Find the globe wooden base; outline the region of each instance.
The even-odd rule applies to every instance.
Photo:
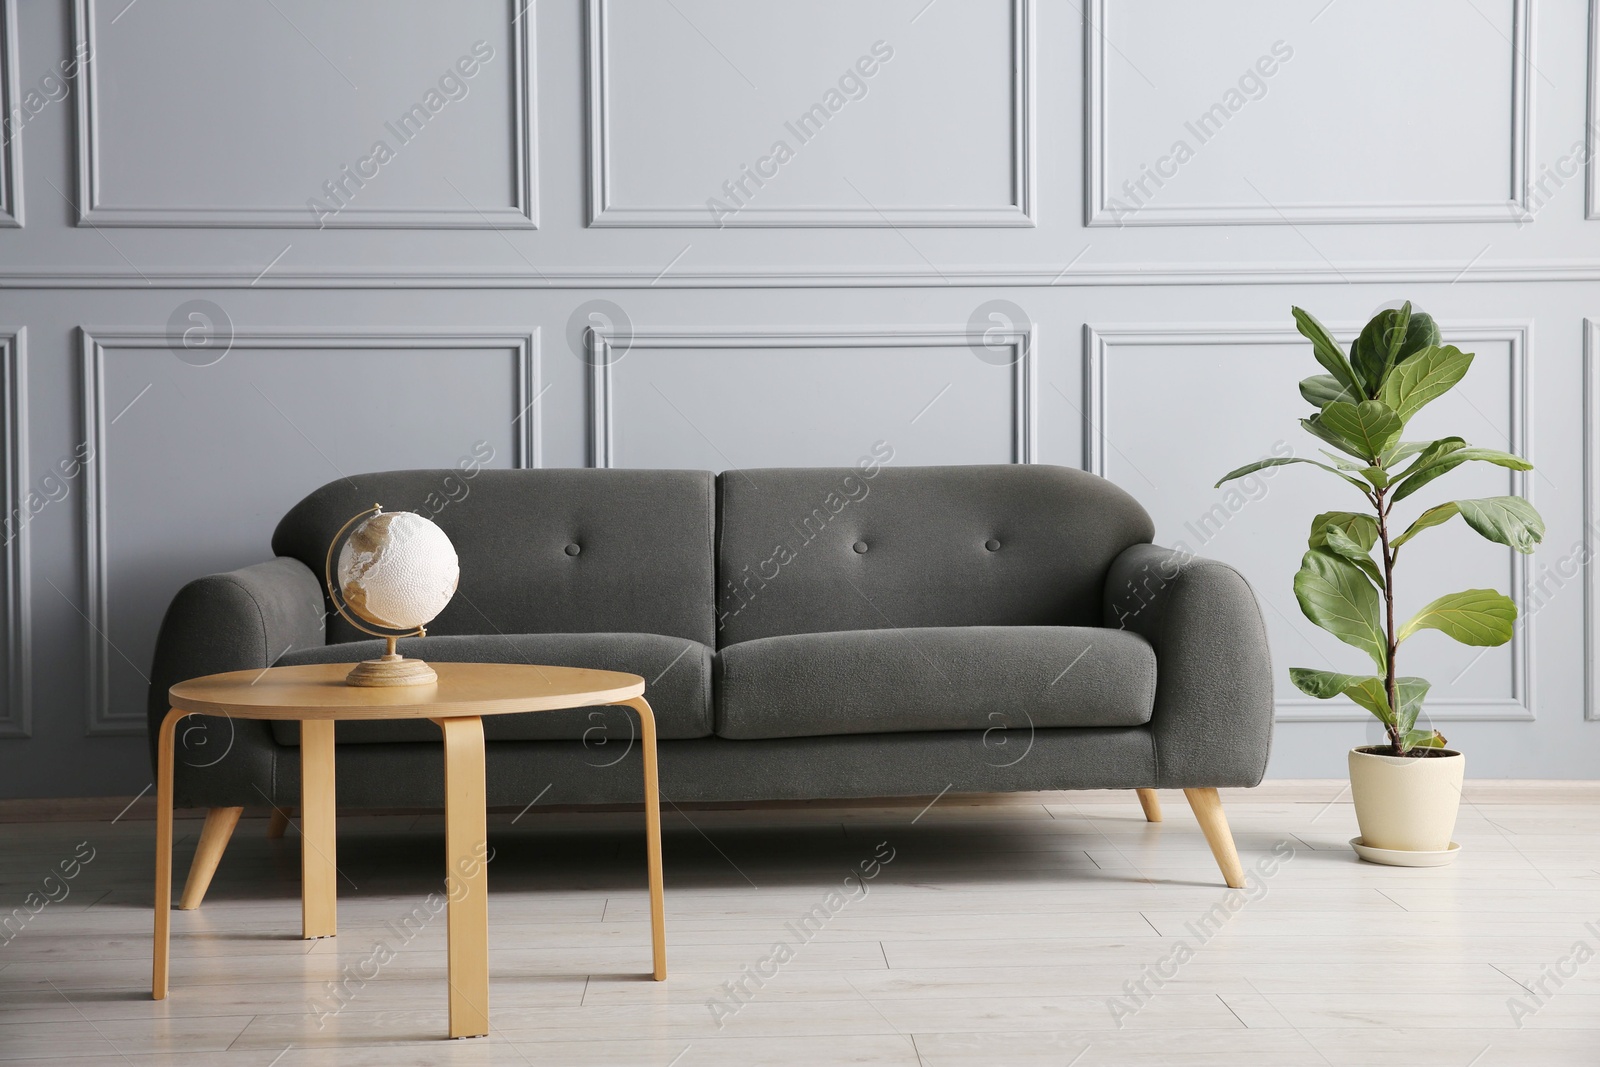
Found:
[[[438,682],[436,673],[425,661],[407,658],[396,654],[389,654],[376,659],[359,662],[346,676],[345,683],[352,686],[373,687],[424,685]]]

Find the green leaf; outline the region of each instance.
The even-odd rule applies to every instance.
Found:
[[[1527,500],[1516,496],[1501,496],[1448,502],[1428,509],[1392,543],[1396,549],[1425,529],[1443,524],[1459,513],[1473,529],[1489,540],[1506,545],[1526,554],[1532,552],[1544,536],[1545,526],[1541,516]]]
[[[1369,463],[1371,458],[1363,454],[1360,442],[1349,439],[1326,425],[1320,413],[1301,420],[1302,427],[1308,432],[1338,449]]]
[[[1361,677],[1343,691],[1351,700],[1372,714],[1386,725],[1392,725],[1392,720],[1383,679],[1375,676]]]
[[[1291,681],[1303,692],[1318,699],[1329,699],[1344,694],[1387,724],[1390,720],[1382,679],[1374,676],[1360,676],[1307,668],[1290,668]]]
[[[1543,538],[1545,527],[1542,518],[1529,502],[1518,496],[1502,496],[1497,497],[1462,500],[1456,503],[1463,518],[1471,527],[1487,539],[1513,548],[1525,554],[1531,553]]]
[[[1303,612],[1308,619],[1346,643],[1367,652],[1381,670],[1387,669],[1387,642],[1379,621],[1379,599],[1377,590],[1356,564],[1326,549],[1313,549],[1304,555],[1301,566],[1294,579],[1295,594]]]
[[[1512,638],[1517,612],[1516,604],[1497,590],[1471,589],[1441,597],[1426,606],[1408,621],[1397,634],[1397,643],[1402,642],[1419,630],[1427,628],[1436,629],[1460,642],[1471,646],[1492,647],[1504,644]]]
[[[1439,462],[1447,462],[1453,465],[1472,460],[1482,460],[1515,470],[1524,471],[1533,469],[1533,465],[1524,459],[1515,455],[1501,450],[1471,446],[1447,453]]]
[[[1379,391],[1379,399],[1395,410],[1404,423],[1426,404],[1444,394],[1464,377],[1473,362],[1473,354],[1462,352],[1453,346],[1425,348],[1394,368],[1385,378]]]
[[[1357,404],[1335,402],[1325,407],[1319,415],[1308,421],[1316,421],[1339,437],[1356,446],[1357,450],[1351,453],[1371,462],[1398,440],[1404,424],[1391,408],[1379,401],[1368,400]]]
[[[1319,453],[1325,456],[1334,466],[1343,471],[1358,473],[1365,469],[1366,465],[1362,463],[1357,463],[1336,455],[1325,449],[1318,449]]]
[[[1396,487],[1391,499],[1396,502],[1405,498],[1430,482],[1468,461],[1483,461],[1514,470],[1524,471],[1532,469],[1532,464],[1512,454],[1494,449],[1458,445],[1430,460],[1428,452],[1424,451],[1415,464],[1402,475],[1403,479]]]
[[[1353,402],[1362,399],[1355,391],[1347,387],[1332,375],[1323,374],[1309,377],[1299,382],[1299,390],[1304,399],[1320,409],[1330,403],[1337,401]]]
[[[1416,472],[1433,463],[1450,452],[1467,446],[1463,438],[1451,436],[1424,443],[1417,451],[1418,458],[1414,464],[1401,473],[1398,477],[1404,477]]]
[[[1382,589],[1385,585],[1382,574],[1374,560],[1370,556],[1370,547],[1364,548],[1335,525],[1323,529],[1324,546],[1327,550],[1357,565],[1378,588]]]
[[[1451,452],[1467,447],[1463,438],[1453,436],[1438,439],[1428,443],[1420,450],[1414,463],[1409,467],[1394,476],[1395,481],[1399,482],[1434,466]]]
[[[1318,699],[1330,699],[1343,693],[1347,687],[1361,680],[1363,676],[1352,675],[1318,669],[1291,667],[1289,671],[1292,683],[1304,693]]]
[[[1312,343],[1315,358],[1339,383],[1354,393],[1359,393],[1359,386],[1349,360],[1342,348],[1322,324],[1309,313],[1295,306],[1291,311],[1296,321],[1298,331]]]
[[[1290,668],[1291,681],[1303,692],[1318,699],[1328,699],[1340,695],[1346,696],[1387,725],[1393,724],[1383,678],[1375,676],[1360,676],[1306,668]],[[1399,678],[1397,682],[1397,691],[1404,714],[1409,713],[1413,724],[1428,683],[1421,678]]]
[[[1334,474],[1364,492],[1368,491],[1366,486],[1361,482],[1328,465],[1312,460],[1299,457],[1273,457],[1252,462],[1223,476],[1213,487],[1217,488],[1227,482],[1265,468],[1280,466],[1293,463],[1306,463]]]
[[[1364,396],[1376,397],[1386,374],[1397,361],[1400,350],[1404,342],[1411,315],[1411,306],[1408,302],[1398,309],[1388,309],[1381,311],[1366,324],[1351,349],[1351,364]]]
[[[1425,529],[1441,525],[1458,514],[1460,509],[1454,501],[1431,508],[1424,512],[1398,537],[1391,544],[1391,549],[1397,549]]]
[[[1384,367],[1373,392],[1374,398],[1380,390],[1382,382],[1399,361],[1400,353],[1403,348],[1412,313],[1412,303],[1407,301],[1393,314],[1389,330],[1381,340],[1386,346]]]
[[[1431,315],[1413,309],[1408,325],[1405,338],[1397,358],[1397,365],[1411,360],[1428,348],[1440,346],[1441,337],[1439,329]]]
[[[1334,526],[1351,539],[1360,544],[1364,551],[1369,551],[1378,540],[1378,529],[1375,517],[1362,513],[1334,511],[1319,514],[1312,520],[1308,546],[1313,549],[1324,547],[1325,542],[1324,527]]]
[[[1387,450],[1380,458],[1382,465],[1391,468],[1424,450],[1432,442],[1416,441],[1398,443]]]
[[[1358,471],[1375,489],[1386,489],[1390,484],[1390,474],[1380,466],[1368,466]]]
[[[1410,730],[1405,735],[1402,745],[1402,752],[1415,748],[1442,748],[1446,747],[1447,742],[1443,735],[1436,730]]]
[[[1439,331],[1431,316],[1414,310],[1408,301],[1401,308],[1381,311],[1364,327],[1351,350],[1351,364],[1360,385],[1368,397],[1379,398],[1382,386],[1393,369],[1414,358],[1425,349],[1439,344]]]
[[[1396,682],[1396,693],[1399,705],[1399,710],[1395,724],[1398,730],[1403,734],[1410,733],[1422,708],[1424,698],[1430,687],[1430,682],[1419,677],[1397,677]]]

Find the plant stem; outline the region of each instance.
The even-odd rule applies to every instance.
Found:
[[[1385,490],[1376,490],[1374,498],[1377,512],[1377,524],[1382,548],[1384,575],[1384,597],[1386,616],[1387,649],[1385,687],[1393,721],[1386,726],[1395,755],[1404,755],[1404,738],[1399,729],[1400,706],[1397,695],[1396,653],[1397,647],[1393,587],[1393,572],[1395,555],[1391,548],[1387,526],[1389,506],[1385,499]]]

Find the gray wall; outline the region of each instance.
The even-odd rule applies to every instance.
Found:
[[[1209,487],[1220,473],[1283,442],[1307,454],[1292,383],[1313,365],[1287,324],[1293,302],[1348,330],[1389,300],[1413,298],[1479,357],[1460,395],[1426,413],[1427,428],[1530,454],[1535,474],[1458,473],[1458,493],[1525,493],[1549,519],[1547,546],[1528,563],[1449,528],[1407,562],[1407,601],[1474,584],[1514,589],[1526,613],[1517,641],[1479,656],[1431,634],[1408,646],[1414,671],[1434,677],[1433,718],[1483,776],[1592,777],[1600,767],[1600,709],[1585,672],[1596,633],[1585,628],[1595,409],[1589,362],[1600,336],[1600,195],[1584,132],[1596,102],[1593,4],[1575,0],[1241,0],[1186,6],[1155,0],[819,0],[777,6],[714,0],[547,0],[526,12],[504,0],[386,3],[1,0],[5,100],[15,131],[0,154],[0,417],[7,510],[30,514],[0,567],[0,795],[133,793],[149,782],[140,702],[155,626],[171,592],[189,577],[262,559],[276,518],[306,491],[347,471],[456,463],[487,441],[498,465],[724,466],[849,463],[880,438],[894,443],[897,463],[1028,461],[1087,466],[1125,485],[1156,515],[1161,538],[1242,566],[1265,599],[1280,664],[1353,665],[1357,656],[1300,620],[1289,585],[1308,516],[1340,503],[1342,489],[1293,468],[1232,497]],[[1302,700],[1285,685],[1273,775],[1343,775],[1344,749],[1373,735],[1360,712]],[[619,343],[579,359],[588,324]],[[69,87],[55,79],[78,49],[91,57]]]

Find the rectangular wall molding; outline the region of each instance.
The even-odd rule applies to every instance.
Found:
[[[704,205],[630,207],[613,202],[611,177],[610,100],[613,94],[609,79],[612,67],[608,49],[608,26],[611,15],[611,0],[586,0],[587,67],[587,133],[589,188],[589,227],[670,228],[895,228],[900,226],[958,228],[1031,227],[1035,225],[1036,97],[1035,25],[1034,0],[1012,0],[1012,204],[899,208],[892,205],[811,205],[782,208],[746,207],[721,221],[712,218]]]
[[[663,275],[660,269],[543,267],[537,270],[417,269],[274,269],[263,275],[259,269],[112,270],[102,269],[0,270],[0,290],[203,290],[208,289],[323,290],[406,289],[429,290],[489,289],[523,291],[587,289],[784,289],[893,288],[987,286],[1038,289],[1096,287],[1194,287],[1443,283],[1460,285],[1600,281],[1600,260],[1558,262],[1456,263],[1301,262],[1262,266],[1217,261],[1209,264],[1158,262],[1044,268],[963,265],[920,270],[894,268],[693,270],[676,268]]]
[[[973,340],[967,328],[884,330],[793,329],[741,331],[699,330],[634,331],[626,335],[591,327],[584,335],[590,369],[590,466],[610,469],[615,463],[612,393],[615,364],[622,354],[638,350],[730,349],[889,348],[969,347]],[[1006,331],[995,330],[986,335],[986,343],[1013,349],[1011,449],[1014,463],[1033,463],[1037,454],[1037,325],[1032,324]]]
[[[1584,677],[1584,718],[1590,721],[1600,721],[1600,668],[1596,661],[1596,650],[1600,640],[1600,562],[1595,559],[1600,549],[1600,536],[1596,530],[1596,522],[1600,520],[1600,365],[1600,320],[1586,318],[1583,323],[1583,494],[1581,547],[1584,577],[1584,638],[1583,645]]]
[[[21,192],[21,139],[19,130],[22,98],[20,88],[17,28],[17,0],[0,0],[0,229],[21,227],[23,223]]]
[[[508,0],[507,15],[512,52],[513,106],[512,127],[515,205],[480,208],[464,202],[460,207],[414,209],[350,206],[318,221],[305,207],[243,205],[238,207],[121,205],[104,202],[100,186],[99,67],[106,61],[95,35],[97,0],[74,0],[74,44],[88,49],[93,61],[83,64],[79,75],[76,134],[77,225],[128,227],[225,227],[308,229],[536,229],[538,224],[537,97],[533,65],[535,53],[534,17],[522,17],[525,0]]]
[[[1107,49],[1111,46],[1106,33],[1109,0],[1088,0],[1083,26],[1084,44],[1085,225],[1093,227],[1227,225],[1287,225],[1329,223],[1374,224],[1489,222],[1513,223],[1530,218],[1529,172],[1532,130],[1531,0],[1513,0],[1512,60],[1510,145],[1512,166],[1508,179],[1509,197],[1475,203],[1390,203],[1358,202],[1229,204],[1172,206],[1146,205],[1133,212],[1115,212],[1109,205],[1110,189],[1108,135]],[[1464,6],[1461,18],[1480,18]],[[1591,156],[1590,171],[1592,188],[1594,168]]]
[[[1594,156],[1600,149],[1600,137],[1595,126],[1600,122],[1600,0],[1590,0],[1588,8],[1588,34],[1586,116],[1585,142],[1587,146],[1585,220],[1600,220],[1600,162]]]
[[[1084,469],[1104,477],[1109,437],[1106,422],[1106,368],[1115,348],[1145,345],[1238,347],[1248,345],[1302,344],[1305,340],[1295,329],[1269,324],[1197,324],[1098,326],[1084,325],[1084,367],[1082,400]],[[1429,717],[1436,722],[1486,721],[1527,722],[1535,719],[1533,656],[1534,612],[1529,612],[1528,558],[1508,548],[1511,564],[1511,598],[1518,606],[1518,624],[1511,645],[1511,698],[1439,698],[1429,700]],[[1529,416],[1531,374],[1528,354],[1532,325],[1520,323],[1462,323],[1449,329],[1450,342],[1505,342],[1510,348],[1511,390],[1507,432],[1511,451],[1532,461]],[[1276,721],[1367,722],[1372,716],[1355,706],[1340,709],[1336,702],[1304,697],[1278,698]],[[1513,494],[1532,501],[1532,481],[1525,472],[1511,472]],[[1328,323],[1329,329],[1340,338],[1353,337],[1362,328],[1360,323]]]
[[[142,734],[146,729],[145,715],[128,716],[112,714],[109,659],[116,654],[106,635],[109,620],[108,525],[105,445],[110,416],[106,407],[104,375],[107,358],[118,350],[167,349],[172,343],[165,331],[129,328],[81,327],[81,407],[85,439],[92,450],[85,477],[85,502],[81,511],[85,600],[82,610],[89,652],[87,736]],[[519,429],[514,465],[520,469],[540,465],[540,382],[539,333],[455,332],[290,332],[258,331],[235,333],[229,350],[329,349],[342,350],[382,349],[497,350],[513,352],[517,367],[513,422]]]
[[[0,477],[3,481],[4,523],[0,528],[5,541],[0,551],[0,586],[5,594],[0,609],[3,614],[6,641],[0,652],[5,657],[5,705],[0,716],[0,739],[30,737],[32,721],[31,694],[31,585],[29,565],[30,511],[28,500],[26,337],[24,328],[0,329],[0,435],[6,454]]]

